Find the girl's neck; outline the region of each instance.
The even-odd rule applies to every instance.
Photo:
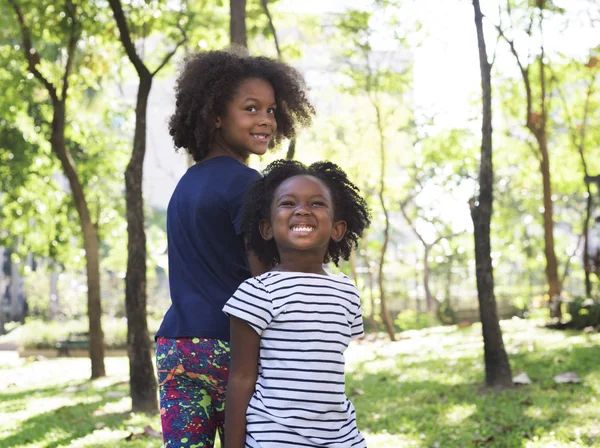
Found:
[[[272,270],[277,271],[298,272],[320,274],[327,274],[323,267],[323,257],[316,259],[314,257],[306,258],[297,256],[289,257],[282,256],[279,264],[275,266]]]
[[[219,133],[215,132],[211,140],[208,152],[203,160],[211,159],[212,158],[222,156],[226,156],[231,157],[240,162],[247,165],[247,157],[245,158],[239,153],[235,151],[229,147],[224,143],[220,137]]]

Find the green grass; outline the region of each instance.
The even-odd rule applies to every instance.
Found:
[[[357,410],[359,425],[372,447],[458,447],[481,446],[504,447],[579,447],[600,446],[600,335],[586,335],[581,333],[553,331],[535,327],[535,321],[503,321],[504,340],[514,374],[525,371],[534,384],[503,392],[483,390],[484,372],[480,324],[459,331],[452,326],[400,334],[406,338],[393,344],[384,340],[375,340],[351,347],[347,357],[349,361],[348,390]],[[554,384],[553,376],[572,370],[583,380],[582,384]]]
[[[348,392],[357,410],[359,426],[371,448],[426,447],[577,447],[600,446],[600,335],[545,330],[537,327],[533,321],[505,321],[503,325],[505,343],[514,373],[525,371],[534,383],[504,392],[485,391],[482,387],[484,373],[480,326],[461,329],[446,327],[401,333],[401,341],[392,343],[381,337],[372,336],[350,347],[347,353],[348,367]],[[89,382],[89,363],[88,359],[22,360],[3,360],[0,353],[0,447],[149,447],[161,447],[161,439],[141,435],[147,425],[159,431],[159,417],[131,413],[128,395],[127,360],[123,358],[106,358],[107,378]],[[567,371],[577,372],[583,384],[554,384],[553,376]],[[135,440],[126,440],[133,433]]]

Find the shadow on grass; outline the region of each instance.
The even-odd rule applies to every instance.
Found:
[[[109,397],[99,392],[93,396],[89,396],[89,390],[83,390],[74,393],[71,399],[80,403],[61,407],[37,414],[21,422],[18,431],[4,439],[0,439],[0,446],[6,447],[21,446],[36,443],[45,443],[45,448],[55,448],[67,445],[74,440],[87,436],[97,429],[95,425],[101,422],[103,426],[109,429],[117,429],[121,427],[124,420],[129,419],[130,413],[107,413],[97,417],[93,415],[95,411],[108,404],[118,402],[123,397]],[[35,391],[43,397],[60,396],[64,388],[58,387],[50,387]],[[12,394],[13,400],[18,400],[22,398],[21,393]],[[3,402],[8,394],[2,394]],[[10,402],[6,407],[10,410]]]
[[[586,384],[554,384],[553,376],[568,371],[574,371],[582,378],[600,372],[600,346],[576,346],[570,349],[524,353],[510,357],[514,375],[522,370],[529,375],[534,384],[505,391],[486,390],[482,387],[484,375],[483,366],[476,368],[478,360],[471,356],[453,360],[433,359],[402,364],[408,360],[398,359],[395,367],[368,374],[368,361],[358,366],[355,377],[348,377],[348,390],[357,410],[357,417],[360,429],[372,433],[409,434],[422,441],[422,446],[460,447],[471,446],[524,447],[531,439],[543,437],[559,427],[567,428],[564,437],[576,441],[575,428],[587,424],[571,409],[584,405],[592,405],[595,391],[586,388]],[[600,440],[589,438],[583,442],[592,444]],[[596,416],[587,417],[593,426]]]
[[[41,388],[19,389],[19,391],[14,392],[10,392],[10,388],[7,388],[8,392],[4,391],[0,392],[0,409],[7,407],[8,403],[13,401],[30,399],[33,395],[37,398],[45,398],[58,395],[65,392],[65,385],[54,385]],[[80,388],[84,388],[91,383],[90,380],[85,380],[81,381],[70,383],[69,387]]]

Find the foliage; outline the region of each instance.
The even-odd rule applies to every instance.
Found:
[[[60,322],[47,322],[37,319],[27,319],[25,324],[19,330],[17,342],[22,349],[55,349],[57,341],[68,338],[69,333],[84,332],[88,331],[88,324],[86,320],[72,320]],[[102,321],[102,326],[104,334],[105,347],[108,349],[127,349],[127,322],[125,318],[114,318],[104,317]],[[160,321],[156,320],[149,320],[149,327],[151,334],[154,334],[158,328]]]
[[[410,309],[406,309],[399,313],[397,317],[394,321],[395,326],[401,331],[414,330],[418,330],[439,326],[440,324],[439,320],[435,317],[428,313],[418,313],[417,311]]]
[[[575,328],[582,329],[588,327],[600,327],[600,300],[596,300],[589,298],[577,297],[568,302],[567,308],[568,312],[571,316],[571,325]]]
[[[49,140],[52,124],[52,111],[49,93],[29,72],[23,56],[21,32],[13,9],[3,3],[1,7],[3,28],[0,39],[0,55],[10,76],[0,76],[0,87],[4,93],[2,101],[10,101],[10,107],[0,109],[0,134],[6,137],[0,141],[0,159],[10,160],[7,176],[2,176],[0,204],[5,244],[11,244],[21,257],[30,251],[57,261],[69,267],[82,268],[84,259],[81,250],[81,233],[78,219],[68,185],[55,158],[50,152]],[[81,183],[84,187],[93,222],[99,227],[100,240],[107,233],[114,233],[124,212],[121,197],[122,173],[125,159],[123,142],[118,133],[105,132],[123,121],[123,113],[102,91],[108,87],[111,70],[116,53],[108,35],[100,33],[107,18],[104,10],[96,8],[93,2],[74,6],[79,22],[75,23],[67,14],[55,14],[55,4],[25,1],[18,3],[25,13],[24,19],[32,34],[32,44],[42,61],[38,66],[41,73],[60,94],[67,39],[73,27],[79,37],[74,63],[75,68],[69,79],[70,88],[67,106],[67,125],[65,135],[67,146],[76,165]],[[34,227],[36,232],[26,231]]]

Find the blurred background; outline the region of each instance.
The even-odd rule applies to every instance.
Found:
[[[342,166],[361,190],[373,212],[373,224],[348,262],[337,267],[355,280],[361,291],[367,330],[394,339],[402,332],[443,325],[464,327],[480,320],[472,212],[480,206],[481,185],[492,182],[494,200],[490,232],[496,314],[491,320],[532,317],[578,330],[600,326],[600,3],[594,0],[493,0],[482,2],[482,26],[486,59],[491,65],[491,107],[493,168],[480,174],[482,134],[482,73],[473,2],[463,0],[196,0],[62,0],[0,0],[0,336],[0,345],[16,348],[22,355],[57,356],[57,345],[70,343],[92,359],[92,378],[105,375],[103,357],[126,354],[128,332],[142,335],[140,354],[146,352],[169,302],[165,223],[168,199],[191,160],[174,150],[166,124],[174,109],[174,83],[185,56],[201,51],[244,45],[251,54],[280,58],[303,73],[317,113],[312,126],[249,165],[259,170],[278,157],[305,161],[330,160]]]

